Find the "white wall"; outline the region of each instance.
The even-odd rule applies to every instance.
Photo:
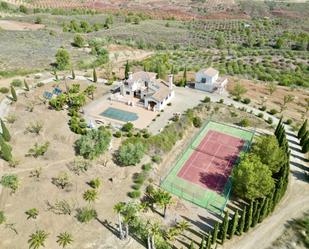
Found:
[[[214,90],[214,84],[197,83],[195,83],[195,84],[195,89],[196,89],[209,92],[213,92]]]
[[[219,76],[219,74],[217,74],[213,77],[210,77],[201,72],[199,72],[195,74],[195,82],[200,83],[202,82],[202,78],[206,78],[206,83],[208,84],[212,84],[216,82]]]

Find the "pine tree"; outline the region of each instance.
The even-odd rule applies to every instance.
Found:
[[[305,141],[303,146],[302,149],[303,154],[304,153],[308,153],[309,151],[309,139],[307,139],[306,143]]]
[[[13,86],[11,86],[11,90],[12,100],[15,102],[17,102],[17,95],[15,90]]]
[[[307,129],[307,118],[302,125],[298,132],[298,137],[299,139],[302,138]]]
[[[30,91],[29,85],[27,83],[25,79],[24,82],[24,86],[26,91]]]
[[[212,244],[216,243],[217,241],[218,234],[219,230],[219,222],[216,222],[214,226],[214,228],[212,236]]]
[[[225,213],[224,219],[223,221],[222,228],[220,230],[220,235],[222,244],[224,244],[225,240],[226,240],[229,224],[229,211],[228,211],[226,212]]]
[[[205,236],[203,236],[200,244],[199,249],[206,249],[205,242]]]
[[[247,232],[251,226],[252,222],[253,208],[253,201],[251,201],[250,204],[246,217],[246,221],[244,231]]]
[[[5,141],[9,142],[11,138],[9,131],[6,126],[2,119],[0,121],[1,123],[2,135]]]
[[[238,229],[238,234],[241,235],[243,234],[241,233],[243,233],[246,220],[246,211],[247,207],[245,206],[242,213]]]
[[[97,69],[93,68],[93,82],[97,83],[95,82],[97,82],[97,77],[96,70]]]
[[[302,136],[300,140],[300,144],[302,147],[307,140],[308,140],[309,136],[309,130],[305,132],[303,136],[303,138]]]
[[[257,200],[254,201],[253,211],[252,218],[252,222],[251,227],[254,227],[257,223],[258,221],[256,219],[259,205],[259,201]]]
[[[11,146],[6,143],[5,142],[2,136],[0,136],[0,144],[1,152],[1,156],[4,160],[9,162],[12,161]]]
[[[72,70],[72,78],[73,80],[77,77],[76,76],[73,68]]]
[[[125,79],[128,79],[130,70],[130,66],[128,60],[127,61],[125,67]]]
[[[229,238],[232,239],[232,238],[236,232],[238,224],[239,216],[238,211],[237,209],[233,217],[229,227]]]

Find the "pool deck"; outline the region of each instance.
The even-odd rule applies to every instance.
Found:
[[[127,112],[131,112],[136,113],[139,117],[137,120],[132,122],[136,128],[141,129],[147,128],[147,126],[151,124],[152,120],[157,116],[158,112],[149,111],[144,108],[137,106],[132,107],[123,103],[109,100],[108,98],[111,94],[107,94],[94,101],[90,103],[86,106],[83,109],[86,120],[91,120],[95,123],[95,121],[99,121],[104,123],[105,125],[110,124],[116,126],[121,126],[126,123],[119,120],[108,118],[101,115],[100,114],[110,107],[122,110]]]

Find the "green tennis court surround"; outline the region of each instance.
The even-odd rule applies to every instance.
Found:
[[[254,133],[250,131],[237,127],[212,121],[205,123],[198,134],[192,139],[183,153],[179,155],[179,159],[169,173],[161,182],[161,187],[175,195],[207,209],[215,213],[221,214],[226,205],[231,193],[232,184],[229,175],[233,167],[237,162],[240,151],[247,151],[250,146]],[[239,150],[234,150],[234,157],[233,162],[219,157],[226,156],[230,156],[229,150],[224,148],[228,145],[230,150],[234,146],[231,141],[237,142],[238,140],[242,142]],[[218,173],[226,174],[224,179],[219,179],[224,181],[219,184],[217,189],[213,189],[206,184],[217,180]],[[199,175],[195,171],[199,166],[205,174],[209,174],[205,184],[197,181]],[[204,145],[204,149],[209,150],[215,145],[219,145],[224,149],[219,149],[212,155],[196,149]],[[225,164],[227,171],[222,170],[222,166],[219,162]],[[211,134],[220,136],[215,140]]]
[[[100,114],[100,115],[105,117],[121,121],[126,122],[132,121],[136,121],[139,118],[137,114],[132,112],[130,112],[115,108],[111,107],[110,107]]]

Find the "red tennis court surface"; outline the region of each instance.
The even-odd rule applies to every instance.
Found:
[[[177,176],[193,183],[220,193],[222,192],[232,170],[234,164],[237,159],[239,154],[242,149],[245,142],[244,140],[228,135],[213,130],[209,130],[206,135],[197,148],[193,148],[193,152],[190,157],[178,173]]]

